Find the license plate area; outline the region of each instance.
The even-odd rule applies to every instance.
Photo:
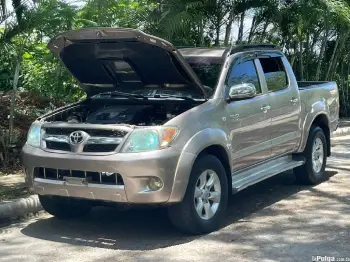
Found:
[[[85,178],[72,177],[64,176],[63,179],[67,184],[78,185],[87,185],[88,183],[87,179]]]

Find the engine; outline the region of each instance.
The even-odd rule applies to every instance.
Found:
[[[57,122],[79,123],[100,124],[123,124],[143,126],[161,125],[163,124],[172,118],[188,110],[193,107],[193,105],[185,104],[168,104],[134,105],[112,105],[108,104],[98,105],[91,104],[87,105],[81,105],[53,115],[47,118],[46,121]]]
[[[93,124],[127,124],[146,125],[157,124],[163,120],[165,120],[165,113],[162,117],[162,112],[156,112],[154,106],[142,105],[137,105],[127,106],[124,105],[120,106],[112,106],[98,110],[94,112],[88,116],[85,122]]]

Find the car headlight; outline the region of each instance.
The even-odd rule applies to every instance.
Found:
[[[40,147],[41,139],[41,124],[37,122],[34,122],[31,126],[28,132],[27,139],[27,144],[34,147]]]
[[[169,146],[179,132],[179,129],[175,127],[153,127],[151,128],[142,128],[133,130],[123,147],[122,150],[123,153],[131,153],[151,151],[165,148]]]

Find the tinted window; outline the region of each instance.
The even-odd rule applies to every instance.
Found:
[[[227,82],[227,86],[230,87],[234,85],[240,84],[243,83],[250,83],[254,84],[256,89],[257,93],[258,94],[262,93],[260,84],[258,76],[255,65],[252,59],[241,63],[233,67],[228,77]]]
[[[204,57],[206,56],[200,57],[196,57],[186,56],[185,58],[188,63],[196,74],[204,86],[206,90],[209,94],[212,94],[215,89],[216,86],[219,78],[222,67],[222,63],[220,59],[216,59],[213,57]]]
[[[273,58],[260,58],[260,60],[264,73],[267,84],[267,87],[269,91],[276,91],[281,90],[287,88],[288,84],[288,80],[286,72],[281,58],[279,57],[275,57]]]
[[[204,85],[212,89],[216,87],[222,66],[219,64],[200,64],[190,63],[190,65],[193,70],[201,81],[203,85]]]

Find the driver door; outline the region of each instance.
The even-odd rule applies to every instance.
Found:
[[[242,100],[229,102],[226,107],[227,111],[227,128],[231,144],[233,159],[232,166],[234,171],[253,165],[270,158],[271,154],[270,127],[271,123],[271,119],[269,111],[269,97],[267,94],[266,86],[262,87],[259,75],[263,74],[257,70],[257,59],[252,58],[237,62],[233,64],[228,72],[226,80],[226,94],[228,95],[230,87],[238,84],[247,83],[254,84],[257,93],[255,97]]]

